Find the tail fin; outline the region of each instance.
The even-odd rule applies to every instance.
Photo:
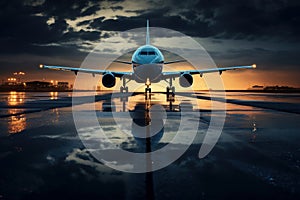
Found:
[[[149,20],[147,20],[147,24],[146,33],[146,45],[150,45],[150,41],[149,28]]]

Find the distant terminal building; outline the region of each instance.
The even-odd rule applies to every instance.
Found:
[[[295,90],[298,88],[295,88],[287,86],[281,86],[275,85],[277,86],[268,86],[264,87],[264,90],[273,91],[274,91],[281,90],[279,91],[284,90]]]
[[[58,88],[63,89],[68,89],[69,87],[69,83],[67,82],[58,82],[57,85]]]
[[[7,82],[4,83],[4,85],[16,85],[17,83],[15,78],[9,78],[8,77]]]
[[[255,85],[248,89],[249,90],[265,91],[267,92],[269,91],[271,92],[276,91],[274,92],[279,91],[295,91],[297,90],[298,92],[299,88],[297,88],[286,86],[277,86],[279,85],[273,86],[267,86]]]
[[[15,85],[21,85],[22,83],[16,80],[18,79],[12,77],[10,78],[8,78],[7,81],[2,80],[4,81],[2,81],[2,85],[12,85],[10,86]]]
[[[63,81],[56,81],[52,80],[48,82],[49,81],[28,81],[26,82],[21,80],[21,76],[23,76],[26,74],[23,72],[16,72],[12,74],[15,75],[6,79],[2,79],[2,81],[0,84],[0,91],[66,91],[72,89],[72,85],[70,86],[69,87],[69,82]]]
[[[264,86],[259,85],[255,85],[250,88],[252,90],[263,90],[264,88]]]
[[[51,82],[39,81],[30,81],[25,83],[26,87],[26,88],[35,89],[45,88],[49,88],[53,87],[53,84]]]

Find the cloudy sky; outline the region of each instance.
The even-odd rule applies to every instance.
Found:
[[[106,1],[90,0],[73,1],[69,0],[0,0],[0,80],[6,80],[14,71],[24,71],[28,74],[23,79],[67,80],[72,82],[74,75],[66,72],[48,71],[38,69],[38,65],[42,63],[54,65],[79,66],[87,55],[94,47],[111,38],[115,37],[118,32],[145,26],[146,19],[150,20],[151,26],[172,29],[192,37],[205,48],[218,66],[246,65],[255,63],[259,66],[256,70],[224,72],[222,76],[227,89],[244,89],[254,84],[269,85],[287,85],[300,87],[300,79],[298,78],[300,70],[300,60],[298,59],[300,50],[300,3],[296,0],[190,0],[183,1],[171,0],[147,0],[143,1],[127,0]],[[105,48],[106,52],[116,53],[112,49]]]

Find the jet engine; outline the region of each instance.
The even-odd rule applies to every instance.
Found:
[[[192,75],[188,73],[186,73],[182,74],[179,78],[179,82],[181,87],[190,87],[193,83],[193,79]]]
[[[116,80],[115,76],[114,75],[110,73],[107,73],[103,75],[102,79],[102,83],[105,87],[110,88],[115,86]]]

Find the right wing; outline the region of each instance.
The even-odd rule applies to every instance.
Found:
[[[251,69],[256,68],[256,65],[254,63],[253,65],[245,66],[235,66],[231,67],[217,68],[208,69],[200,70],[187,70],[177,71],[163,72],[163,78],[174,78],[179,77],[183,74],[187,73],[193,75],[198,74],[202,77],[203,74],[208,73],[219,72],[219,74],[222,74],[223,71],[231,70],[242,69]]]
[[[108,73],[112,74],[116,77],[118,77],[120,78],[124,76],[127,78],[131,78],[131,77],[133,73],[131,72],[120,72],[116,71],[102,70],[89,69],[83,68],[63,67],[65,66],[56,66],[42,65],[42,64],[38,67],[43,68],[55,70],[67,71],[71,71],[75,73],[77,75],[78,72],[89,73],[93,75],[94,76],[96,74],[100,74],[102,75]]]

